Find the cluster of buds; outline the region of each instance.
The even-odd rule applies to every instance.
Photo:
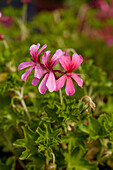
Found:
[[[65,90],[67,95],[72,95],[75,93],[75,89],[73,83],[73,81],[76,81],[79,87],[80,86],[82,89],[83,81],[76,73],[73,73],[74,70],[78,68],[83,61],[83,60],[82,56],[75,53],[72,56],[72,62],[70,55],[65,54],[61,49],[56,50],[55,54],[52,56],[50,60],[49,61],[50,52],[52,51],[46,51],[42,56],[42,63],[41,60],[41,55],[42,51],[48,46],[46,44],[39,49],[40,45],[39,42],[37,45],[33,44],[30,48],[30,53],[32,57],[30,62],[24,62],[19,65],[18,69],[21,70],[25,68],[30,67],[21,77],[24,82],[26,82],[27,79],[32,70],[34,70],[34,78],[32,81],[32,85],[36,86],[39,82],[41,80],[42,80],[38,88],[40,93],[44,95],[47,89],[51,92],[56,91],[60,89],[64,86],[66,79],[67,81]],[[54,70],[53,67],[59,62],[64,71],[58,70]],[[55,75],[59,73],[62,76]]]

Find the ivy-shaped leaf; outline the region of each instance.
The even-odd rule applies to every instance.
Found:
[[[37,147],[35,142],[38,136],[38,134],[34,132],[27,126],[25,126],[24,128],[23,126],[24,134],[24,139],[20,139],[16,140],[16,141],[13,145],[17,147],[22,147],[26,149],[23,153],[22,151],[22,155],[20,157],[21,160],[27,159],[27,158],[36,153],[37,153]]]
[[[61,129],[53,130],[50,126],[50,124],[45,124],[45,123],[43,124],[44,128],[43,129],[39,127],[37,128],[36,132],[37,132],[39,136],[36,142],[39,146],[38,145],[38,149],[39,153],[41,151],[47,150],[46,151],[48,155],[49,156],[50,156],[50,152],[53,150],[51,150],[53,146],[57,145],[61,142],[59,137],[58,137],[61,132]]]
[[[105,129],[107,133],[106,136],[108,137],[109,135],[112,140],[113,138],[113,114],[112,113],[110,114],[102,114],[98,119],[98,120],[100,123]]]
[[[95,140],[101,137],[101,138],[105,136],[106,134],[107,136],[107,133],[105,129],[99,122],[99,121],[91,116],[89,116],[88,119],[88,125],[82,124],[78,127],[83,131],[83,132],[88,133],[90,138],[89,139],[90,143],[92,140]]]
[[[68,144],[69,151],[70,151],[74,148],[80,146],[84,148],[85,148],[85,145],[84,140],[87,139],[88,136],[89,135],[81,131],[74,131],[74,133],[72,132],[68,132],[68,136],[63,136],[62,138],[62,142],[64,142]]]

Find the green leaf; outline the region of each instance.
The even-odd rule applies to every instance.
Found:
[[[14,156],[13,156],[9,158],[8,158],[6,162],[7,163],[4,163],[0,162],[0,170],[15,170],[16,160]]]
[[[22,160],[29,158],[27,157],[30,157],[31,153],[30,155],[31,151],[27,149],[23,152],[22,151],[22,155],[18,158]]]
[[[67,163],[67,170],[97,170],[97,164],[95,163],[92,164],[87,160],[85,158],[86,153],[84,153],[83,149],[79,148],[81,147],[76,147],[72,152],[68,153],[65,154],[65,158]]]
[[[43,156],[39,157],[39,153],[35,155],[30,157],[29,160],[30,161],[27,165],[26,168],[34,168],[34,170],[41,169],[39,170],[44,170],[45,168],[45,160]]]
[[[89,133],[91,136],[92,139],[94,136],[95,139],[100,137],[104,137],[107,133],[103,127],[99,122],[99,121],[91,116],[90,115],[88,119],[89,123]]]
[[[103,124],[102,126],[99,121],[91,116],[89,116],[88,119],[88,125],[86,125],[82,123],[79,125],[80,130],[88,134],[89,134],[89,141],[92,142],[90,141],[95,140],[99,138],[102,138],[107,135],[107,133],[104,127],[103,128]]]
[[[14,146],[19,147],[25,147],[25,140],[23,139],[20,139],[16,140],[13,144]]]
[[[89,135],[81,131],[74,130],[74,134],[73,132],[68,132],[68,136],[62,136],[62,142],[64,142],[68,144],[69,151],[73,150],[73,148],[80,146],[80,147],[85,148],[86,147],[84,141],[85,140],[87,139]]]
[[[113,111],[113,97],[111,96],[108,97],[108,102],[105,104],[104,105],[102,109],[102,111],[108,113],[112,113]]]
[[[37,147],[35,142],[38,136],[37,133],[33,132],[28,126],[24,126],[26,127],[23,127],[24,133],[24,139],[18,139],[13,145],[16,147],[21,147],[25,148],[25,150],[20,157],[21,160],[26,159],[30,156],[36,153],[37,153]]]
[[[46,152],[50,158],[50,156],[52,151],[52,147],[58,145],[61,141],[59,137],[60,132],[61,134],[61,129],[55,129],[53,130],[50,126],[52,125],[48,124],[45,124],[44,122],[43,127],[45,128],[42,128],[38,127],[36,131],[39,135],[39,137],[38,137],[36,142],[39,146],[38,145],[38,150],[39,152],[47,150],[46,151]]]
[[[113,113],[109,114],[102,114],[98,119],[98,120],[100,123],[105,129],[107,133],[106,136],[108,136],[106,137],[111,136],[112,139],[113,137]]]

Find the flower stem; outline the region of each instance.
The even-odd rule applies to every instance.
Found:
[[[54,153],[52,153],[53,159],[53,164],[55,164],[55,157]]]
[[[3,41],[4,46],[7,50],[9,47],[7,43],[6,40],[3,40]]]
[[[59,91],[60,95],[60,100],[62,106],[63,100],[61,88]]]
[[[47,154],[45,152],[46,160],[46,166],[50,165],[49,164],[49,159]]]
[[[25,24],[27,21],[27,3],[24,3],[23,6],[23,20]]]
[[[28,110],[25,102],[23,96],[23,86],[21,89],[21,93],[18,91],[16,91],[17,96],[18,95],[22,105],[29,120],[31,120],[31,117]]]
[[[21,103],[24,109],[29,120],[31,120],[31,117],[29,113],[26,105],[24,99],[21,99]]]

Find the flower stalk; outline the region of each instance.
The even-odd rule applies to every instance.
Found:
[[[14,99],[16,99],[20,100],[20,101],[25,112],[27,117],[28,117],[29,121],[31,120],[31,117],[28,110],[25,102],[23,96],[23,86],[21,89],[21,94],[19,91],[15,91],[15,92],[17,95],[18,96],[14,96],[11,101],[11,105],[15,108],[16,107],[14,103]]]

